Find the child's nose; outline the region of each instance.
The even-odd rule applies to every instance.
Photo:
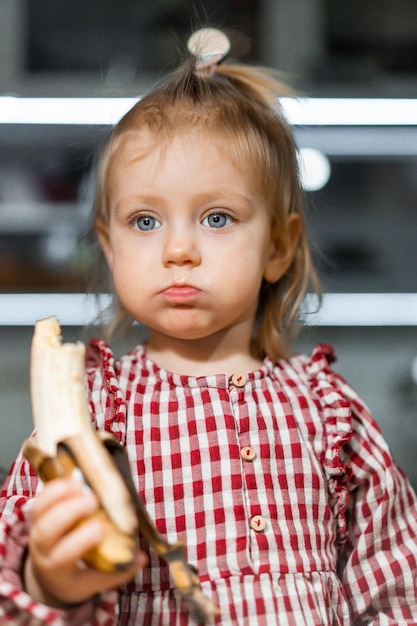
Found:
[[[164,265],[198,265],[201,261],[201,255],[196,236],[192,229],[182,225],[168,232],[165,243],[163,254],[163,261]]]

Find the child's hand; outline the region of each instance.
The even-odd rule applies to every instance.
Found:
[[[99,507],[95,494],[83,492],[82,487],[71,479],[56,479],[47,483],[43,492],[34,500],[32,510],[32,523],[29,538],[29,552],[25,568],[26,591],[36,600],[56,607],[83,602],[97,593],[117,587],[131,579],[138,569],[146,564],[146,555],[139,553],[135,564],[127,570],[113,574],[105,573],[88,568],[80,562],[83,554],[89,549],[99,544],[103,534],[103,526],[99,520],[92,519],[74,528],[75,524],[92,514]]]

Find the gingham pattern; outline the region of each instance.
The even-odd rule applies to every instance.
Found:
[[[298,357],[275,364],[267,358],[260,370],[249,375],[246,384],[240,388],[225,376],[195,378],[173,375],[157,367],[140,347],[116,363],[110,350],[103,342],[94,342],[89,353],[88,383],[92,411],[98,426],[113,432],[126,445],[137,487],[160,531],[171,541],[185,537],[189,561],[197,565],[204,591],[213,597],[222,612],[216,623],[274,625],[417,624],[416,576],[417,572],[417,506],[415,496],[401,472],[397,469],[375,423],[365,407],[344,381],[330,371],[331,350],[319,346],[310,358]],[[171,584],[166,566],[150,551],[150,565],[121,593],[119,618],[114,617],[115,603],[103,597],[100,610],[86,624],[193,624]],[[37,484],[27,487],[28,467],[21,460],[16,464],[7,492],[30,496]],[[0,608],[6,616],[25,594],[21,591],[4,591],[0,585]],[[11,621],[17,624],[58,624],[56,613],[43,607],[43,621]],[[267,523],[262,533],[251,529],[250,520],[260,514]],[[242,460],[241,449],[249,446],[256,452],[254,461]],[[7,538],[0,542],[0,560],[8,545]],[[35,618],[36,605],[25,611]]]

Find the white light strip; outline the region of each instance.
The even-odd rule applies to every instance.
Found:
[[[96,298],[78,293],[57,293],[39,294],[24,293],[20,294],[0,294],[0,326],[32,326],[37,320],[55,315],[63,326],[84,326],[93,322],[98,312]],[[110,303],[110,297],[103,295],[100,300],[103,309]]]
[[[114,125],[133,105],[138,100],[134,98],[34,98],[0,97],[0,123],[8,124],[83,125]]]
[[[411,293],[336,293],[324,295],[322,308],[317,312],[307,316],[306,323],[311,325],[324,326],[340,326],[344,327],[359,326],[417,326],[417,294]],[[309,309],[314,311],[314,305]],[[309,306],[307,299],[307,311]]]
[[[354,326],[417,326],[417,294],[407,293],[392,293],[388,294],[374,293],[339,293],[324,295],[322,307],[319,312],[306,315],[306,323],[310,325],[347,327]],[[63,326],[82,326],[92,323],[97,316],[98,312],[95,297],[75,293],[73,294],[0,294],[0,326],[32,326],[36,320],[53,315],[57,316]],[[109,296],[103,294],[100,298],[100,307],[105,308],[110,302]],[[307,308],[314,312],[314,305],[307,300]]]
[[[290,124],[304,126],[417,126],[417,99],[347,98],[282,98],[281,103]],[[79,125],[114,125],[136,102],[138,98],[23,98],[8,96],[0,98],[0,124],[48,124]]]
[[[309,126],[412,126],[417,125],[417,99],[352,98],[305,98],[297,99],[283,98],[282,102],[285,114],[292,125]]]

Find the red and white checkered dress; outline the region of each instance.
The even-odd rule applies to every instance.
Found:
[[[310,357],[300,356],[276,363],[267,358],[257,372],[194,378],[169,373],[157,367],[140,347],[116,362],[108,346],[98,341],[89,346],[88,383],[92,411],[98,427],[111,431],[126,445],[135,484],[160,532],[171,542],[184,537],[189,561],[197,566],[203,591],[219,605],[220,615],[214,622],[224,625],[284,625],[417,624],[417,505],[415,495],[401,471],[394,465],[385,442],[365,406],[346,383],[328,368],[333,354],[327,346],[318,346]],[[194,624],[171,582],[167,566],[149,550],[149,566],[121,591],[118,604],[114,594],[103,594],[96,604],[89,603],[88,613],[69,615],[31,603],[13,580],[0,581],[0,623],[27,624],[146,624],[177,625]],[[26,463],[19,459],[15,465],[8,484],[9,510],[17,506],[12,494],[29,497],[37,487]],[[0,536],[0,562],[8,541]],[[33,621],[36,610],[45,612],[41,622]],[[7,621],[14,608],[15,621]]]

